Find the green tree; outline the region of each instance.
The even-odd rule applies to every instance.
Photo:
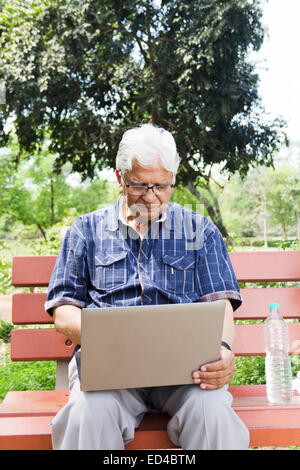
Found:
[[[53,167],[55,156],[47,152],[47,149],[43,149],[39,155],[32,158],[28,161],[22,161],[19,166],[17,171],[14,176],[12,188],[10,194],[10,213],[13,218],[21,222],[25,225],[36,225],[46,240],[46,229],[58,222],[63,218],[65,210],[70,207],[69,197],[71,189],[65,181],[63,171],[60,175],[53,173]]]
[[[280,163],[274,168],[267,168],[261,167],[251,170],[245,179],[241,179],[237,174],[227,183],[222,198],[222,210],[226,221],[226,225],[231,232],[239,236],[255,236],[262,233],[267,247],[267,233],[272,231],[273,233],[277,231],[285,240],[288,229],[298,232],[296,227],[299,220],[300,204],[300,179],[295,167]]]
[[[258,77],[248,59],[248,52],[260,49],[264,35],[261,23],[262,10],[260,0],[221,0],[160,0],[121,0],[51,0],[12,0],[5,3],[0,16],[0,77],[5,80],[7,92],[7,105],[0,111],[0,145],[9,141],[9,133],[4,133],[4,125],[8,116],[14,116],[20,152],[30,155],[41,145],[46,134],[51,136],[50,152],[57,154],[56,169],[60,169],[67,162],[84,177],[93,177],[98,168],[114,167],[116,150],[124,129],[145,121],[151,121],[172,131],[182,160],[182,166],[177,181],[184,183],[200,201],[197,185],[203,178],[208,185],[205,167],[217,163],[221,164],[224,171],[246,174],[250,166],[256,164],[271,165],[273,152],[283,140],[283,123],[278,119],[268,123],[262,120],[263,111],[257,91]],[[224,236],[229,237],[218,213],[218,208],[202,195],[202,201]]]
[[[0,216],[4,214],[9,212],[10,205],[11,195],[13,184],[14,175],[16,170],[15,166],[12,161],[10,156],[10,152],[4,151],[2,150],[0,157]]]
[[[110,181],[96,179],[86,186],[82,185],[71,190],[70,203],[70,207],[76,208],[77,212],[81,214],[93,211],[105,205],[110,204],[115,202],[119,194],[119,189],[117,184]]]
[[[54,172],[55,155],[49,153],[46,144],[38,155],[33,155],[30,160],[22,159],[17,167],[13,162],[17,146],[13,145],[11,149],[7,148],[0,160],[0,216],[7,215],[11,222],[17,221],[27,225],[34,225],[39,229],[45,240],[47,239],[46,230],[61,221],[69,209],[75,209],[77,213],[83,213],[93,211],[106,204],[114,202],[119,193],[118,184],[100,179],[85,182],[75,186],[68,182],[70,175],[70,165],[65,165],[59,174]]]
[[[300,207],[300,177],[293,167],[283,164],[274,171],[271,168],[266,171],[266,185],[268,186],[267,205],[270,218],[273,222],[281,227],[283,240],[287,238],[287,229],[292,226],[299,228],[298,227]]]
[[[234,175],[226,184],[221,200],[221,206],[226,225],[231,233],[239,237],[252,237],[263,234],[265,241],[265,247],[267,244],[267,231],[266,188],[264,177],[265,167],[258,167],[249,171],[246,177],[242,179],[238,174]]]

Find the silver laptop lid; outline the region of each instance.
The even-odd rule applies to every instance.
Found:
[[[85,391],[145,387],[186,384],[193,383],[191,373],[205,363],[219,359],[225,309],[225,301],[216,301],[204,303],[170,304],[129,307],[82,309],[81,338],[81,389]]]

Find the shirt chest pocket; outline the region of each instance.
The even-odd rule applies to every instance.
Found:
[[[95,256],[95,266],[93,283],[96,288],[102,290],[113,290],[126,284],[127,280],[127,251],[123,251],[113,252],[106,251],[102,253]]]
[[[163,268],[161,275],[160,282],[163,288],[167,291],[186,294],[194,292],[195,288],[195,260],[192,256],[164,255],[162,261]]]

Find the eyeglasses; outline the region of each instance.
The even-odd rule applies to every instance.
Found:
[[[128,189],[128,193],[132,195],[145,195],[149,189],[151,189],[155,195],[162,195],[166,193],[172,188],[174,187],[174,184],[167,184],[148,186],[145,184],[127,184],[122,174],[121,175],[121,176],[125,185]]]

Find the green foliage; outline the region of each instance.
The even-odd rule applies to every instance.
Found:
[[[11,332],[12,331],[14,327],[13,326],[10,322],[0,319],[0,340],[7,342],[10,340]]]
[[[295,355],[291,356],[291,363],[293,379],[297,377],[297,372],[299,372],[300,370],[300,356],[298,355]]]
[[[279,250],[283,250],[283,251],[287,249],[295,251],[300,249],[299,240],[297,239],[285,239],[287,240],[279,239],[272,239],[268,238],[267,243],[267,248],[275,248]],[[233,247],[237,250],[243,247],[264,247],[265,242],[266,241],[260,238],[248,237],[241,237],[233,236]]]
[[[7,392],[11,390],[17,391],[20,390],[50,390],[55,388],[56,363],[55,361],[35,362],[12,362],[7,354],[5,363],[5,367],[0,367],[0,400],[3,400]]]
[[[10,208],[9,213],[12,218],[21,222],[25,225],[35,225],[45,237],[45,230],[61,220],[64,215],[66,209],[70,208],[70,196],[71,190],[70,186],[66,183],[64,174],[59,175],[55,174],[53,167],[55,158],[44,145],[43,150],[37,154],[32,156],[31,160],[27,161],[21,160],[18,167],[11,177],[11,185],[8,189]]]
[[[52,1],[28,0],[20,1],[6,0],[0,15],[0,77],[5,81],[7,93],[7,105],[0,108],[0,145],[5,145],[16,136],[17,147],[11,161],[18,164],[23,158],[39,161],[41,176],[46,172],[37,155],[42,155],[46,139],[49,152],[54,158],[54,170],[61,171],[67,163],[84,178],[97,176],[97,170],[115,166],[115,154],[124,129],[148,121],[169,129],[174,135],[183,162],[176,180],[183,182],[198,199],[230,245],[231,240],[221,216],[217,201],[208,184],[206,193],[196,191],[194,185],[199,186],[199,182],[208,182],[207,168],[216,163],[227,173],[240,172],[244,176],[253,164],[272,165],[274,152],[285,139],[284,124],[279,118],[267,123],[257,91],[258,76],[253,65],[249,61],[249,52],[260,49],[264,37],[261,0],[234,0],[228,3],[215,0],[192,1],[164,0],[159,4],[154,0],[145,1],[127,0],[120,2],[104,0],[56,0]],[[70,207],[70,194],[66,191],[65,182],[55,171],[39,184],[39,195],[32,200],[30,191],[19,184],[9,190],[14,192],[10,210],[26,224],[36,224],[45,237],[45,228],[59,221],[66,207]],[[4,129],[8,117],[14,117],[14,126]],[[38,180],[39,172],[34,172],[34,178]]]
[[[174,191],[171,197],[171,202],[176,202],[176,203],[186,207],[196,212],[200,212],[204,214],[204,209],[203,204],[202,206],[200,202],[184,185],[180,184],[176,186],[175,185]]]
[[[294,239],[292,240],[282,240],[278,241],[278,245],[282,250],[291,249],[295,251],[298,250],[300,250],[300,240],[298,239]]]
[[[8,294],[12,292],[13,288],[11,284],[11,262],[4,258],[3,254],[3,250],[6,245],[5,241],[0,240],[0,290],[0,294]]]
[[[87,212],[91,212],[108,204],[114,204],[119,195],[119,190],[117,184],[113,182],[106,180],[95,179],[85,186],[81,186],[76,188],[73,188],[71,193],[70,200],[70,207],[75,207],[78,214],[82,214]]]
[[[281,165],[276,171],[271,173],[271,169],[266,170],[267,176],[266,181],[269,188],[267,206],[270,216],[274,221],[276,223],[281,226],[283,237],[285,240],[287,233],[287,228],[291,225],[297,223],[300,215],[300,181],[299,172],[295,172],[293,168],[286,165]]]
[[[60,244],[65,231],[76,219],[79,215],[76,210],[69,210],[67,215],[62,219],[62,221],[52,226],[47,232],[47,239],[42,238],[36,239],[29,242],[29,247],[31,248],[34,255],[44,256],[53,255],[57,255],[59,250]]]
[[[244,357],[240,356],[235,358],[236,366],[236,372],[234,377],[231,383],[233,385],[249,385],[253,384],[255,385],[262,384],[266,384],[265,371],[265,357],[257,356],[250,356]],[[291,356],[291,360],[292,372],[294,378],[296,377],[297,373],[300,369],[300,356]]]
[[[0,77],[5,80],[7,92],[7,104],[0,109],[0,145],[6,145],[12,134],[16,133],[21,152],[29,158],[42,144],[47,135],[50,139],[49,149],[56,157],[55,168],[60,170],[67,161],[71,163],[73,171],[92,177],[97,168],[114,167],[116,150],[124,129],[149,120],[172,131],[176,140],[183,165],[179,178],[184,182],[195,181],[203,175],[206,164],[221,163],[228,172],[239,171],[244,174],[254,162],[267,165],[271,164],[273,152],[284,138],[282,121],[276,119],[271,122],[262,122],[263,111],[257,91],[258,77],[253,66],[248,60],[248,52],[260,49],[264,35],[261,23],[261,1],[234,0],[228,3],[215,0],[192,1],[163,0],[160,5],[155,1],[124,0],[120,2],[107,0],[61,1],[24,0],[23,2],[6,0],[0,16]],[[4,124],[11,114],[15,119],[15,126],[5,133]]]
[[[233,381],[231,382],[233,385],[260,384],[265,384],[265,361],[264,357],[256,357],[251,356],[247,357],[235,357],[236,367],[236,372]]]
[[[56,158],[48,151],[46,143],[40,153],[33,155],[29,161],[22,159],[17,168],[13,165],[7,166],[2,181],[0,173],[0,186],[2,190],[0,194],[0,214],[4,223],[16,236],[19,232],[16,222],[21,223],[23,227],[30,227],[36,238],[38,233],[43,236],[46,243],[52,235],[54,225],[66,223],[66,219],[70,213],[77,215],[95,210],[105,204],[115,202],[119,192],[117,184],[101,179],[90,182],[81,183],[74,186],[66,180],[70,176],[70,167],[64,167],[60,175],[55,174],[53,165]],[[14,146],[10,145],[6,150],[12,159],[16,155]],[[22,230],[21,238],[25,238],[26,228]],[[0,170],[2,165],[0,161]],[[5,194],[4,198],[1,194]]]
[[[297,239],[291,240],[295,235],[299,237],[300,208],[300,189],[299,168],[278,163],[274,168],[259,167],[251,170],[245,178],[241,179],[239,175],[235,175],[227,182],[223,193],[220,197],[223,218],[230,233],[235,233],[236,237],[244,238],[243,243],[245,242],[245,237],[255,237],[268,236],[270,240],[267,245],[284,249],[290,247],[297,248]],[[271,237],[282,237],[282,241],[273,241]],[[286,240],[289,233],[290,241]]]
[[[9,266],[0,264],[0,294],[10,294],[13,292],[13,288],[11,284],[11,269]]]

